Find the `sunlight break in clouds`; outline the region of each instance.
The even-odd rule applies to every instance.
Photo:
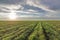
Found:
[[[8,18],[11,20],[15,20],[17,17],[16,12],[15,14],[13,10],[12,9],[10,14],[9,12]]]

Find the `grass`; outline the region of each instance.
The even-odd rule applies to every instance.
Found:
[[[0,40],[60,40],[60,21],[0,21]]]

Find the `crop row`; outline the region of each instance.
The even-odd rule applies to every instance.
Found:
[[[58,31],[56,27],[55,29],[56,26],[51,25],[53,24],[45,23],[43,21],[42,26],[45,31],[46,35],[46,36],[48,39],[49,40],[60,40],[59,36],[60,38],[60,36]]]
[[[29,25],[25,25],[19,26],[18,25],[10,28],[8,29],[0,30],[0,35],[2,40],[10,40],[16,38],[20,35],[23,35],[23,32],[25,34],[26,33],[33,30],[34,25],[37,25],[34,23],[30,23]],[[1,35],[2,33],[2,37]],[[25,31],[26,31],[26,32],[25,33]],[[3,33],[4,32],[6,33]]]

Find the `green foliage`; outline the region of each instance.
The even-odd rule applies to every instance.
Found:
[[[0,40],[60,40],[60,21],[0,21]]]

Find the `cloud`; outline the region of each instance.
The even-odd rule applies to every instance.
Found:
[[[4,20],[8,18],[7,17],[8,13],[0,13],[0,20]]]
[[[22,17],[23,16],[23,17],[33,17],[34,18],[34,17],[38,17],[38,18],[46,18],[49,19],[49,18],[59,18],[60,17],[60,0],[0,0],[0,14],[1,16],[6,16],[8,12],[8,14],[11,13],[11,11],[14,11],[14,13],[16,13],[17,15]],[[5,13],[6,15],[3,14]],[[2,15],[1,15],[2,14]]]
[[[34,6],[46,11],[55,12],[52,10],[48,9],[48,6],[45,6],[41,4],[40,3],[38,0],[37,1],[35,0],[27,0],[27,4],[31,6]]]
[[[54,10],[60,10],[60,0],[40,0],[40,3],[43,5],[47,6],[49,9]]]
[[[4,5],[2,4],[9,5],[28,5],[37,7],[47,11],[51,11],[60,10],[60,0],[0,0],[0,4]]]
[[[5,7],[0,7],[0,12],[5,13],[9,13],[8,9],[9,11],[9,9]]]
[[[21,1],[22,0],[18,1],[20,0],[0,0],[0,4],[15,4]]]

